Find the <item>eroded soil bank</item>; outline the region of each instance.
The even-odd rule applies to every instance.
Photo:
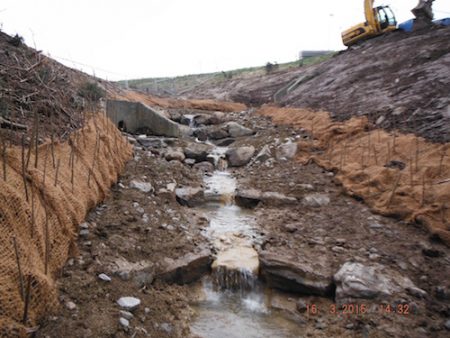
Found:
[[[311,136],[307,132],[284,126],[275,126],[270,119],[250,112],[215,115],[217,124],[196,135],[200,140],[206,135],[213,141],[241,151],[228,155],[229,171],[237,180],[236,200],[241,206],[251,208],[262,240],[253,246],[259,255],[261,281],[271,288],[267,309],[300,326],[303,336],[312,337],[446,337],[450,328],[449,250],[445,245],[430,240],[429,233],[420,227],[373,214],[363,203],[345,195],[333,174],[312,163],[302,165],[292,159],[296,142]],[[68,261],[59,281],[61,307],[41,325],[38,337],[188,337],[196,314],[190,303],[195,297],[191,286],[175,283],[194,281],[207,274],[215,252],[202,233],[207,229],[209,220],[197,207],[206,201],[199,188],[205,188],[202,176],[214,169],[206,157],[212,149],[189,140],[171,140],[152,137],[130,138],[135,146],[135,156],[106,202],[91,212],[86,223],[80,226],[79,255]],[[137,307],[126,310],[116,303],[122,297],[135,297],[141,301]],[[232,125],[220,130],[222,120],[233,120],[251,131]],[[180,110],[177,114],[188,114],[193,112]],[[207,118],[197,120],[206,123]]]

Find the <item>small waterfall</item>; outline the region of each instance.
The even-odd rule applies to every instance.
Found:
[[[229,269],[225,266],[218,266],[213,272],[213,281],[214,285],[217,289],[224,290],[230,290],[243,292],[248,291],[253,291],[256,287],[257,277],[250,271],[246,269]]]

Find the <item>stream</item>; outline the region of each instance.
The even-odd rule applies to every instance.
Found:
[[[204,182],[206,186],[205,195],[208,202],[198,209],[204,213],[209,219],[209,226],[205,229],[203,234],[213,245],[217,253],[213,263],[211,275],[204,277],[196,292],[200,294],[199,300],[190,306],[195,310],[195,318],[191,325],[192,333],[203,338],[225,338],[244,337],[248,338],[281,337],[298,337],[302,334],[299,324],[283,316],[281,312],[270,308],[270,300],[271,290],[263,285],[258,279],[259,261],[254,245],[261,243],[262,238],[258,229],[255,218],[251,210],[243,209],[234,203],[234,196],[236,188],[236,180],[227,170],[216,170],[210,175],[205,175]],[[220,162],[225,154],[225,148],[217,147],[214,155],[216,167],[224,169]]]

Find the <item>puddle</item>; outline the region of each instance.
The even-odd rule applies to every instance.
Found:
[[[234,196],[236,188],[236,180],[229,172],[216,170],[211,176],[205,176],[204,181],[206,188],[205,193],[208,203],[199,208],[210,220],[208,227],[204,230],[203,234],[215,247],[217,254],[212,266],[213,273],[206,277],[193,293],[199,294],[198,301],[191,305],[196,314],[195,318],[191,326],[191,332],[203,338],[232,338],[299,337],[302,333],[298,324],[282,315],[281,312],[271,310],[269,306],[269,299],[258,279],[259,262],[257,253],[253,246],[261,241],[256,223],[256,219],[251,210],[241,208],[234,204]],[[216,149],[217,161],[221,160],[226,148]]]

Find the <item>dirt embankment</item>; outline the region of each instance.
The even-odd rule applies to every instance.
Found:
[[[259,105],[273,101],[273,95],[288,84],[294,79],[300,79],[296,85],[279,97],[278,103],[283,106],[307,108],[330,111],[334,119],[343,120],[356,116],[367,116],[371,122],[378,122],[379,127],[391,129],[399,129],[404,132],[412,132],[432,141],[445,142],[450,141],[450,79],[448,75],[450,68],[450,27],[441,27],[412,33],[396,32],[370,40],[356,47],[340,53],[331,59],[319,64],[282,73],[243,79],[234,79],[218,87],[208,86],[197,88],[187,95],[194,97],[229,99],[251,105]]]

